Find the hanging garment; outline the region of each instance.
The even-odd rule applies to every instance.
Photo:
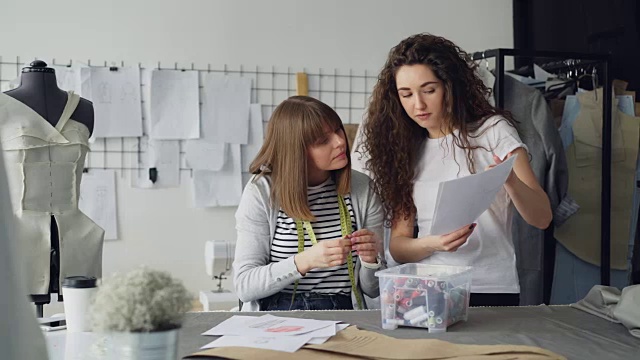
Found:
[[[555,305],[562,305],[574,303],[580,299],[584,298],[593,286],[601,283],[601,275],[599,267],[582,260],[568,250],[559,242],[556,247],[556,258],[552,292],[550,304]],[[628,273],[625,271],[612,269],[610,272],[610,285],[617,288],[621,289],[628,285]]]
[[[78,209],[80,185],[86,155],[89,150],[88,141],[90,134],[86,126],[70,118],[79,102],[79,96],[69,91],[67,103],[60,118],[54,127],[31,108],[6,94],[0,94],[0,139],[9,181],[13,212],[16,218],[15,235],[25,254],[26,266],[29,270],[27,288],[31,295],[48,294],[50,275],[51,217],[55,218],[59,235],[60,253],[60,282],[67,276],[81,275],[100,277],[102,268],[102,253],[104,230],[96,224]]]
[[[555,233],[557,240],[579,258],[600,267],[601,195],[600,197],[602,162],[601,158],[602,104],[603,92],[600,88],[595,96],[593,91],[581,93],[577,97],[581,108],[573,124],[574,141],[567,149],[566,154],[570,175],[569,191],[580,207],[579,211],[568,219],[562,226],[557,227]],[[640,130],[640,118],[627,115],[620,111],[614,100],[612,114],[611,215],[611,269],[626,269],[633,197]]]
[[[513,114],[517,122],[516,127],[523,142],[527,145],[530,155],[530,164],[538,181],[549,197],[555,220],[560,203],[566,199],[568,180],[567,164],[560,136],[554,124],[553,116],[541,92],[516,80],[509,76],[504,76],[504,108]],[[555,250],[551,245],[554,243],[552,230],[546,232],[528,224],[519,214],[515,211],[512,227],[512,237],[514,242],[521,293],[521,305],[536,305],[549,301]],[[545,258],[545,239],[547,239],[547,247],[551,246]],[[545,277],[545,269],[549,276]]]
[[[495,77],[492,72],[487,69],[487,68],[482,66],[482,64],[478,64],[480,65],[476,68],[476,74],[481,80],[485,86],[492,92],[488,95],[486,97],[489,103],[493,106],[495,106],[495,99],[493,95],[494,91]]]

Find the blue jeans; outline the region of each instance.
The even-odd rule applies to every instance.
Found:
[[[291,293],[280,292],[259,301],[261,311],[270,311],[281,310],[285,311],[292,310],[352,310],[353,307],[350,295],[344,294],[327,294],[311,292],[297,292],[293,301]]]

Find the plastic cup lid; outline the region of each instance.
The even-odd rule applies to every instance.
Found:
[[[65,277],[62,283],[62,287],[73,288],[91,288],[96,287],[96,277],[76,276]]]

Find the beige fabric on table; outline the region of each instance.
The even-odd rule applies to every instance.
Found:
[[[261,359],[296,360],[301,358],[306,359],[378,359],[401,360],[470,359],[566,359],[561,356],[550,351],[531,346],[503,345],[461,345],[440,340],[424,339],[398,339],[369,331],[357,329],[354,325],[335,335],[325,343],[320,345],[308,345],[294,353],[289,353],[274,351],[265,352],[261,349],[235,348],[220,348],[205,350],[192,355],[197,356],[221,356],[232,359]]]
[[[458,344],[479,345],[522,345],[539,347],[555,352],[569,359],[594,360],[609,359],[640,359],[640,339],[632,336],[624,326],[597,317],[569,306],[542,306],[494,307],[469,308],[468,320],[457,323],[447,328],[447,333],[430,333],[424,328],[403,327],[393,330],[385,330],[381,328],[381,311],[306,311],[270,312],[274,315],[298,318],[339,321],[354,325],[361,329],[371,331],[400,339],[436,339]],[[199,312],[186,314],[179,336],[178,356],[181,358],[197,352],[204,345],[213,341],[215,337],[200,335],[233,315],[263,316],[263,312],[248,313],[230,312]]]

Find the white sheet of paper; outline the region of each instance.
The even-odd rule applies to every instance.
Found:
[[[262,336],[271,337],[289,337],[303,334],[313,336],[313,334],[325,335],[329,334],[334,335],[336,330],[335,325],[340,321],[331,321],[308,319],[303,319],[274,316],[267,314],[257,317],[247,317],[233,316],[207,331],[202,335],[228,335],[258,337]],[[329,327],[329,333],[325,332],[315,332],[315,331]]]
[[[439,186],[430,234],[439,235],[447,234],[464,226],[473,223],[483,212],[487,210],[504,184],[512,168],[517,155],[513,155],[502,163],[489,170],[476,174],[440,183]]]
[[[248,144],[251,85],[251,79],[245,77],[207,73],[204,78],[203,85],[202,126],[202,138],[217,143]]]
[[[151,127],[149,135],[151,139],[161,140],[196,139],[200,137],[200,125],[199,84],[197,71],[161,70],[154,69],[151,75],[150,112],[150,123]]]
[[[91,95],[87,98],[93,102],[95,113],[95,125],[92,137],[96,138],[115,137],[138,137],[143,135],[140,87],[140,69],[132,67],[121,67],[114,71],[104,67],[92,67],[90,73]]]
[[[305,334],[314,337],[317,333],[322,335],[326,333],[316,331],[327,327],[335,336],[335,325],[340,321],[329,321],[321,320],[280,317],[267,314],[245,324],[245,328],[242,329],[239,335],[248,336],[282,336],[287,337]]]
[[[226,334],[235,332],[237,327],[243,326],[247,323],[256,319],[258,316],[250,316],[234,315],[229,318],[223,321],[214,327],[202,333],[201,335],[210,336],[221,336]]]
[[[260,150],[263,144],[264,136],[263,127],[262,108],[261,104],[251,104],[250,109],[250,120],[248,144],[241,146],[242,160],[242,170],[246,172],[249,171],[249,166]]]
[[[137,165],[138,169],[133,171],[132,178],[132,186],[138,188],[171,188],[179,186],[180,178],[180,156],[179,141],[167,141],[149,140],[145,136],[140,143],[140,153],[137,152],[137,144],[132,150],[132,163]],[[149,168],[157,168],[157,180],[154,184],[149,177]],[[138,160],[138,153],[140,157]]]
[[[287,352],[293,353],[306,344],[311,338],[310,336],[298,335],[300,336],[277,337],[279,336],[265,337],[235,336],[223,336],[202,347],[201,349],[205,349],[221,347],[245,347],[265,349]]]
[[[221,170],[217,171],[201,170],[194,170],[193,175],[193,191],[194,207],[200,207],[233,206],[238,206],[242,193],[242,178],[240,148],[240,144],[229,144],[228,155]]]
[[[319,345],[324,343],[330,339],[333,335],[329,336],[322,336],[324,337],[315,336],[307,342],[307,344],[314,345]],[[343,330],[347,328],[350,324],[336,324],[335,327],[335,331],[336,333]]]
[[[105,240],[114,240],[118,239],[117,218],[116,193],[115,182],[115,172],[112,170],[92,169],[87,173],[83,174],[82,180],[80,186],[79,209],[98,225],[105,230]]]
[[[218,144],[212,143],[206,140],[190,140],[185,142],[185,154],[187,166],[195,170],[205,170],[218,171],[222,169],[228,156],[228,146],[224,143]]]
[[[150,107],[151,99],[151,77],[154,69],[144,68],[141,71],[141,85],[142,106],[143,128],[143,134],[149,134],[151,130],[151,105]]]
[[[80,86],[80,91],[79,95],[85,98],[90,99],[92,96],[91,72],[91,67],[84,67],[80,69],[80,80],[79,78]]]
[[[59,88],[66,91],[72,91],[80,95],[81,89],[81,83],[80,72],[81,66],[73,65],[71,67],[55,65],[50,65],[49,67],[53,68],[55,72],[56,76],[56,80]]]

